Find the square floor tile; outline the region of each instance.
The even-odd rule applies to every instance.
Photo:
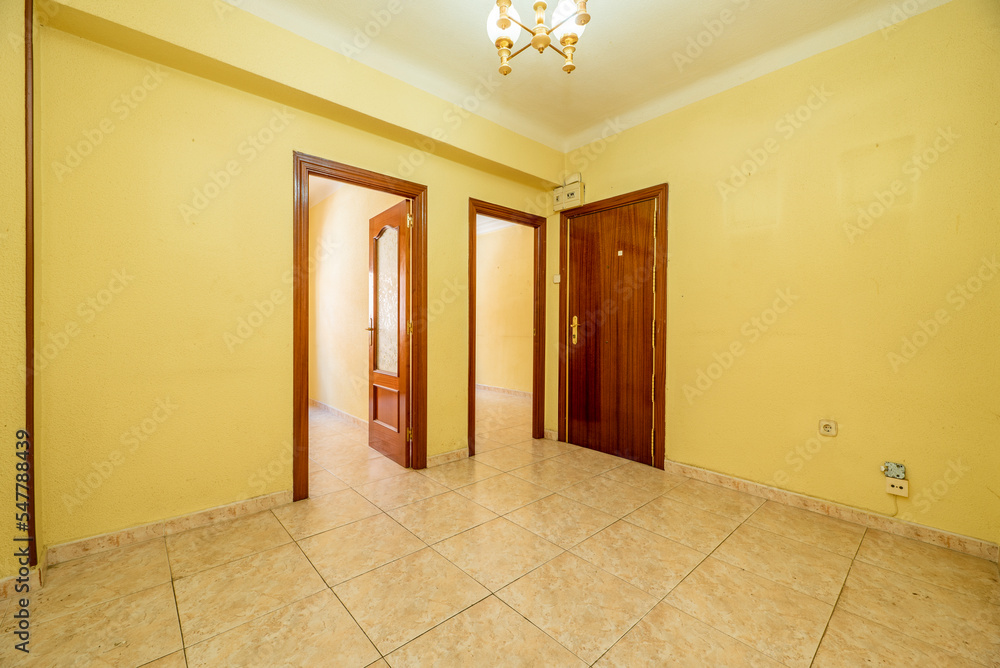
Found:
[[[411,471],[403,475],[366,484],[357,488],[359,493],[381,509],[386,511],[436,495],[448,492],[448,488],[419,473]]]
[[[141,668],[187,668],[187,664],[183,650],[173,653],[149,663],[143,664]]]
[[[454,492],[449,492],[389,511],[389,515],[428,544],[433,544],[496,518],[495,513]]]
[[[528,451],[513,447],[507,447],[496,449],[484,452],[478,452],[475,456],[475,460],[481,463],[502,471],[508,471],[528,465],[543,458]]]
[[[657,496],[664,493],[686,481],[686,477],[672,474],[645,464],[630,461],[625,464],[601,474],[604,477],[655,493]]]
[[[504,518],[498,518],[473,529],[457,535],[433,546],[438,552],[492,591],[496,591],[562,553],[562,549]]]
[[[758,652],[704,623],[674,608],[662,601],[619,641],[595,666],[602,668],[632,668],[640,666],[682,666],[701,667],[745,666],[749,668],[781,668],[781,664]]]
[[[502,515],[551,494],[549,490],[508,474],[502,474],[458,489],[457,492],[496,513]]]
[[[570,652],[495,597],[491,596],[392,653],[389,658],[394,668],[455,668],[517,666],[543,666],[547,668],[582,668],[586,665]]]
[[[534,455],[538,460],[558,456],[572,451],[577,447],[568,444],[547,439],[533,439],[517,443],[510,446],[516,448],[524,450]]]
[[[169,582],[53,618],[35,618],[31,628],[30,653],[26,654],[14,648],[13,628],[5,628],[0,646],[0,666],[140,666],[181,649],[181,635],[172,590]]]
[[[761,505],[765,502],[763,498],[729,489],[720,486],[690,479],[666,492],[667,497],[707,511],[733,519],[741,522],[746,519]]]
[[[331,493],[314,499],[307,499],[275,508],[272,512],[296,541],[297,540],[380,513],[379,509],[355,491],[349,489]]]
[[[767,500],[751,517],[746,520],[746,524],[827,550],[849,558],[854,558],[865,532],[865,527],[809,511],[788,506]]]
[[[708,554],[718,546],[733,531],[739,526],[740,522],[675,501],[665,496],[661,496],[623,518],[629,522],[704,553]]]
[[[859,561],[855,561],[842,593],[838,609],[869,620],[903,634],[986,665],[996,665],[1000,652],[1000,606],[993,605],[979,598],[934,585]]]
[[[335,464],[326,467],[332,474],[352,487],[356,488],[368,483],[402,475],[408,472],[409,470],[380,455],[375,457],[343,464]],[[317,457],[317,461],[323,462],[323,460]]]
[[[320,469],[315,471],[311,470],[309,476],[309,497],[313,498],[336,491],[340,491],[348,488],[348,485],[324,469]]]
[[[571,552],[653,596],[658,599],[662,598],[705,558],[704,554],[627,522],[619,521],[574,547]]]
[[[971,595],[1000,606],[1000,574],[996,563],[948,549],[879,531],[868,529],[857,555],[857,560],[912,577],[916,579],[959,592]]]
[[[833,608],[828,604],[710,557],[706,560],[666,597],[665,601],[690,615],[739,640],[774,659],[792,667],[809,665],[820,641]]]
[[[572,547],[613,523],[617,519],[613,516],[557,494],[554,494],[509,514],[508,519],[549,541],[565,549]]]
[[[489,591],[431,549],[426,548],[335,587],[334,591],[381,653],[385,655],[489,595]]]
[[[902,635],[888,628],[846,612],[838,608],[834,612],[813,663],[813,668],[853,668],[857,666],[905,666],[909,667],[936,666],[955,668],[974,668],[981,665],[935,647],[915,638]]]
[[[619,518],[632,512],[657,497],[660,493],[632,486],[601,476],[597,476],[562,490],[560,494]]]
[[[333,593],[327,589],[262,616],[206,641],[187,648],[188,664],[191,668],[213,668],[217,666],[231,666],[269,668],[273,666],[313,666],[326,665],[347,668],[363,668],[380,658],[378,652]]]
[[[553,459],[545,459],[511,471],[510,474],[552,491],[559,491],[594,477],[591,473],[571,466]]]
[[[715,558],[783,585],[833,605],[836,603],[852,562],[849,558],[750,526],[742,525],[711,555]]]
[[[430,467],[419,472],[424,475],[447,487],[454,489],[468,485],[500,474],[501,471],[481,463],[474,458],[464,458],[460,460],[438,466]]]
[[[296,544],[289,544],[234,561],[174,582],[175,595],[185,644],[190,645],[203,641],[266,613],[322,590],[327,586]]]
[[[655,598],[572,554],[564,553],[498,592],[496,596],[590,665],[617,641],[657,603]]]
[[[586,471],[594,475],[600,474],[623,465],[629,461],[608,454],[580,447],[576,447],[571,451],[554,459],[555,460]]]
[[[304,539],[298,544],[307,557],[329,586],[334,586],[397,559],[424,548],[424,543],[387,515],[379,514]]]
[[[45,587],[32,592],[31,614],[37,622],[49,621],[61,615],[81,610],[117,598],[153,587],[159,584],[170,582],[170,571],[164,539],[158,538],[152,540],[91,555],[52,566],[47,570]]]
[[[489,438],[495,441],[506,445],[510,445],[532,439],[531,424],[525,424],[523,425],[496,430],[489,433]]]
[[[173,578],[180,578],[259,552],[291,542],[290,536],[270,511],[250,515],[165,537]]]

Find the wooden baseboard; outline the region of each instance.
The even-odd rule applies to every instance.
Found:
[[[531,398],[533,393],[529,392],[498,387],[476,384],[477,391],[485,391],[514,396]]]
[[[555,430],[550,430],[546,429],[543,433],[544,438],[549,440],[558,441],[558,432]]]
[[[15,575],[0,579],[0,600],[25,597],[25,592],[18,592],[16,588],[18,584],[27,584],[29,588],[29,592],[38,590],[42,585],[42,570],[39,566],[31,569],[26,576]]]
[[[46,563],[50,566],[86,556],[160,537],[166,536],[260,512],[292,502],[292,491],[282,491],[169,519],[54,546],[48,549]]]
[[[368,421],[354,416],[341,410],[328,405],[313,399],[309,399],[310,408],[311,407],[323,410],[332,414],[341,420],[366,429],[368,428]]]

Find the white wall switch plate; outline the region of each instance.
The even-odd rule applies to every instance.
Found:
[[[553,284],[557,284],[561,283],[561,274],[555,274],[553,277]]]

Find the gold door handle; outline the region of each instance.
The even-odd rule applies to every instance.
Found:
[[[572,343],[575,345],[578,341],[578,329],[579,325],[577,316],[573,316],[571,325],[570,326],[572,330]]]
[[[370,347],[373,346],[373,336],[372,331],[373,333],[375,329],[373,325],[373,321],[370,317],[370,326],[367,328],[365,328],[365,331],[369,332],[370,341],[369,344]]]

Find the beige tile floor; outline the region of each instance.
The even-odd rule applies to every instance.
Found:
[[[266,512],[52,566],[46,586],[33,601],[32,655],[24,657],[6,641],[0,646],[1,666],[335,666],[339,667],[646,666],[1000,666],[1000,578],[996,564],[669,474],[573,446],[529,438],[530,407],[524,398],[481,392],[475,457],[419,472],[404,470],[367,448],[364,431],[321,412],[311,414],[311,499]],[[0,601],[0,633],[7,639],[13,623],[9,601]]]

